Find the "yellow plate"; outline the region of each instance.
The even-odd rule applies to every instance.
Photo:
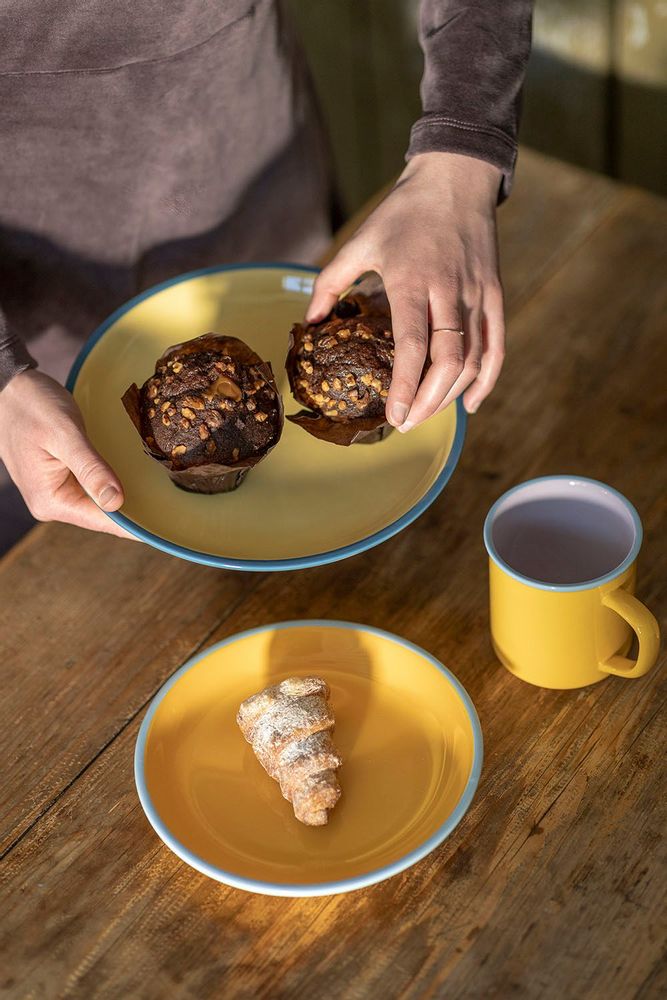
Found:
[[[168,346],[212,330],[244,338],[265,359],[271,361],[289,413],[299,408],[290,395],[284,368],[288,334],[293,322],[302,319],[312,286],[314,269],[283,265],[259,265],[236,268],[214,268],[182,276],[141,294],[111,316],[89,339],[71,371],[68,384],[82,410],[88,432],[97,449],[117,472],[125,488],[126,500],[120,512],[108,515],[146,542],[184,558],[226,568],[250,570],[292,569],[334,561],[376,545],[414,521],[439,494],[453,471],[464,443],[465,413],[460,402],[405,436],[395,433],[381,443],[346,448],[322,442],[287,421],[280,443],[235,493],[212,496],[193,495],[177,489],[157,463],[144,454],[140,440],[121,404],[121,396],[132,381],[140,385],[153,373],[156,360]]]
[[[158,835],[181,859],[210,877],[236,887],[269,895],[304,896],[340,893],[379,882],[411,866],[440,844],[461,820],[475,793],[482,765],[482,734],[474,706],[459,681],[427,652],[396,636],[370,627],[335,621],[302,621],[267,626],[235,635],[200,654],[178,671],[157,694],[141,726],[135,753],[135,776],[141,804]],[[326,826],[309,829],[298,822],[278,786],[264,771],[235,723],[237,708],[246,697],[290,675],[320,675],[329,683],[336,724],[334,738],[344,762],[339,774],[343,793]]]

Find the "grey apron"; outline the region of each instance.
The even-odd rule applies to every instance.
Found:
[[[80,345],[104,317],[138,291],[183,271],[216,263],[279,259],[313,263],[330,237],[330,188],[327,151],[303,57],[282,6],[272,0],[72,0],[6,0],[0,11],[0,307],[42,368],[62,381]],[[0,551],[31,522],[5,472],[0,491]]]

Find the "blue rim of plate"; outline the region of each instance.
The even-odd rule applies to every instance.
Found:
[[[142,527],[120,512],[103,512],[113,521],[141,540],[160,550],[192,562],[223,569],[260,572],[269,571],[285,571],[308,568],[336,562],[358,554],[378,545],[400,532],[420,517],[441,493],[454,472],[463,448],[467,422],[467,415],[460,396],[456,401],[456,427],[454,439],[446,462],[432,485],[420,500],[403,515],[382,529],[357,541],[335,549],[299,557],[268,560],[246,560],[214,555],[185,547],[169,541]],[[73,393],[81,369],[90,352],[105,334],[124,314],[149,297],[176,284],[210,274],[227,271],[256,269],[295,270],[313,274],[319,273],[319,269],[304,265],[281,262],[217,265],[188,272],[153,286],[131,299],[112,313],[90,336],[77,356],[66,381],[66,388]]]
[[[364,888],[386,880],[414,865],[433,851],[453,832],[469,808],[479,783],[483,762],[483,736],[478,716],[472,700],[458,678],[430,653],[408,640],[382,629],[345,621],[318,619],[304,619],[268,624],[237,633],[207,648],[189,660],[168,679],[154,697],[144,717],[137,738],[134,757],[134,778],[141,805],[151,825],[162,841],[183,861],[206,876],[235,888],[264,895],[291,897],[310,897],[339,894]],[[283,630],[305,626],[352,629],[377,635],[403,646],[423,657],[444,676],[460,697],[473,731],[473,761],[470,775],[458,802],[445,822],[421,845],[390,864],[352,878],[330,882],[307,884],[273,883],[240,876],[210,864],[190,850],[172,835],[153,805],[145,780],[144,763],[147,741],[153,719],[163,699],[183,675],[211,653],[232,643],[269,630]]]

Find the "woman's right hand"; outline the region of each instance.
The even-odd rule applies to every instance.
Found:
[[[33,516],[40,521],[59,521],[128,538],[133,537],[102,512],[118,510],[124,501],[122,486],[117,477],[87,439],[81,414],[72,396],[59,383],[39,371],[27,370],[16,375],[0,393],[0,455]]]

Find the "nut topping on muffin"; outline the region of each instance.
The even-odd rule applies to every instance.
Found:
[[[288,418],[316,436],[340,444],[348,444],[367,439],[379,440],[389,429],[385,419],[385,406],[391,382],[394,354],[394,346],[389,309],[385,299],[357,294],[340,301],[326,320],[314,325],[296,324],[291,331],[291,344],[286,366],[293,395],[307,410]],[[345,426],[335,430],[327,426],[329,422]]]

